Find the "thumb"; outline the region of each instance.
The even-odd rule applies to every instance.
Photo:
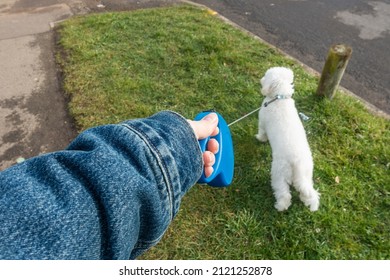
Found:
[[[217,135],[219,132],[219,130],[217,126],[218,124],[218,118],[217,114],[213,113],[210,113],[198,121],[189,121],[189,122],[193,129],[198,140],[199,139],[203,139],[208,137]]]

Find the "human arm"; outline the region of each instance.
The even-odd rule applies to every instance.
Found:
[[[0,173],[0,258],[5,259],[125,259],[134,258],[159,241],[170,223],[179,210],[181,199],[189,189],[199,178],[203,169],[203,162],[197,139],[198,128],[192,129],[194,124],[173,112],[161,112],[149,118],[129,121],[116,125],[110,125],[93,128],[82,133],[72,142],[66,150],[40,156],[10,168]]]

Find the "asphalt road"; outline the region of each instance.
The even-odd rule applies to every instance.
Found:
[[[359,0],[260,0],[191,0],[194,2],[205,5],[232,21],[253,33],[319,72],[321,72],[329,49],[331,45],[341,43],[346,44],[352,47],[353,53],[341,83],[346,88],[386,113],[390,113],[390,4],[390,0],[375,1]]]

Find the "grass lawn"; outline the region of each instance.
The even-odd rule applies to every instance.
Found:
[[[262,144],[256,141],[257,119],[254,115],[231,127],[235,150],[236,163],[234,183],[226,189],[195,186],[183,200],[181,210],[161,242],[141,258],[146,259],[390,259],[390,122],[372,115],[355,99],[339,93],[332,101],[319,99],[314,95],[319,79],[307,73],[301,66],[250,36],[225,23],[208,11],[188,6],[175,7],[92,15],[74,18],[63,23],[59,29],[61,51],[57,55],[64,74],[64,87],[71,100],[69,107],[80,130],[93,126],[146,116],[165,109],[174,110],[189,118],[206,109],[214,108],[230,122],[261,105],[262,97],[259,93],[259,80],[268,68],[274,66],[288,66],[295,72],[296,106],[311,119],[304,123],[315,162],[314,179],[316,188],[322,193],[320,211],[312,213],[299,200],[297,193],[293,191],[293,203],[288,211],[280,213],[274,209],[274,199],[270,185],[271,152],[269,144]]]

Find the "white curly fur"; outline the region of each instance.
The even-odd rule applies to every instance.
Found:
[[[312,178],[313,170],[313,163],[312,156],[305,131],[296,109],[294,100],[291,98],[294,92],[293,80],[294,76],[292,70],[282,67],[273,67],[268,70],[260,81],[262,88],[261,92],[265,97],[259,113],[259,130],[256,138],[260,141],[265,142],[269,140],[272,150],[272,154],[271,183],[276,200],[275,208],[280,211],[287,210],[291,204],[290,184],[300,193],[300,198],[306,206],[309,206],[311,211],[316,211],[319,207],[319,199],[320,195],[313,187],[313,182]],[[275,100],[278,95],[284,98]],[[265,107],[264,103],[272,101]]]

